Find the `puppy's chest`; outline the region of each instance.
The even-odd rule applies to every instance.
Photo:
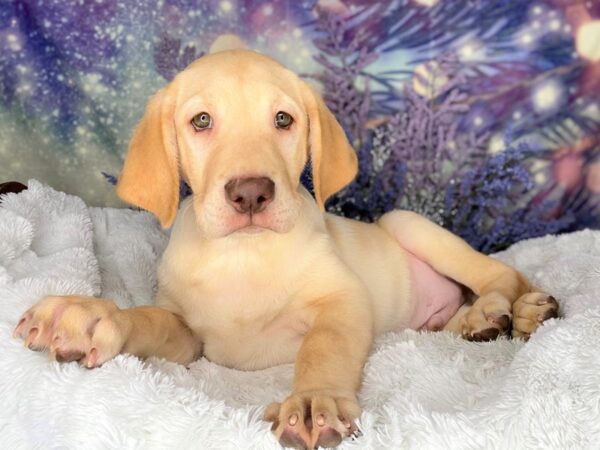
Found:
[[[207,270],[200,276],[181,280],[181,289],[177,301],[186,322],[195,333],[202,339],[204,355],[210,360],[223,365],[250,370],[292,361],[301,343],[302,337],[306,329],[303,319],[303,312],[290,307],[294,302],[297,288],[293,279],[288,278],[284,271],[273,277],[258,277],[256,273],[247,268],[243,270],[233,270],[226,272],[222,270]]]

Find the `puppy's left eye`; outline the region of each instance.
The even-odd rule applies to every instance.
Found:
[[[282,129],[288,129],[293,122],[293,119],[290,114],[287,113],[283,111],[280,111],[276,114],[275,119],[275,125],[276,127]]]
[[[202,112],[192,117],[191,123],[196,130],[199,131],[207,129],[212,127],[212,119],[210,115],[206,112]]]

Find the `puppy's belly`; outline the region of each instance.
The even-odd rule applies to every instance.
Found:
[[[411,296],[411,302],[414,306],[413,313],[408,326],[413,329],[434,331],[442,329],[456,313],[465,300],[462,289],[458,284],[435,271],[432,267],[407,251],[407,256],[410,270]]]

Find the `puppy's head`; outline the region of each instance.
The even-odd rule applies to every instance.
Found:
[[[319,95],[295,75],[271,59],[248,50],[233,50],[208,55],[197,60],[151,99],[141,122],[135,131],[117,187],[117,194],[126,201],[154,213],[164,227],[171,226],[176,214],[179,198],[179,181],[182,176],[191,187],[194,194],[193,203],[198,225],[207,237],[216,238],[236,232],[254,232],[268,229],[284,234],[291,229],[299,212],[301,201],[299,179],[307,160],[311,159],[316,200],[321,209],[327,198],[345,186],[354,178],[357,168],[356,156],[342,129]]]

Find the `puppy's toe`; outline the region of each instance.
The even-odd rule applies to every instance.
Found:
[[[500,334],[500,330],[497,328],[487,328],[482,330],[466,334],[466,339],[471,341],[478,342],[482,342],[494,340],[498,338]]]
[[[274,403],[268,406],[264,415],[265,420],[272,422],[272,430],[282,446],[287,448],[302,449],[308,449],[311,441],[311,436],[309,428],[307,427],[305,414],[306,410],[306,406],[302,398],[295,396],[291,396],[282,403]]]
[[[498,293],[493,292],[478,298],[461,320],[462,337],[471,341],[489,341],[508,334],[510,330],[512,318],[511,307],[510,301]]]
[[[308,432],[301,428],[305,428],[304,424],[298,424],[296,425],[286,425],[280,435],[279,440],[280,443],[283,447],[296,449],[301,450],[305,450],[309,448],[307,442],[310,439],[306,436]]]
[[[340,444],[344,436],[348,435],[350,431],[342,422],[336,401],[331,397],[314,397],[311,402],[312,432],[312,441],[316,447],[323,447],[328,448],[335,447]]]
[[[557,300],[552,296],[538,292],[534,292],[523,295],[513,305],[514,318],[512,332],[512,337],[526,340],[547,320],[558,317],[559,305]]]

